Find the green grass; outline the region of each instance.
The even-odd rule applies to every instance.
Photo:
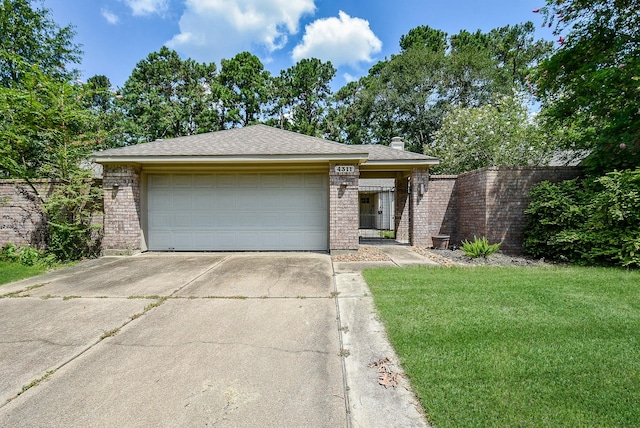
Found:
[[[450,268],[375,269],[363,272],[391,341],[431,423],[438,427],[512,426],[640,426],[640,272],[611,269],[579,268],[515,268],[477,267],[473,268]]]
[[[0,285],[34,276],[38,275],[47,271],[47,267],[42,265],[26,266],[19,263],[3,261],[0,261]]]

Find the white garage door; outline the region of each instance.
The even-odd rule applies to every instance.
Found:
[[[213,175],[185,174],[149,174],[148,179],[148,246],[150,250],[326,250],[328,246],[328,180],[326,174],[217,174]]]

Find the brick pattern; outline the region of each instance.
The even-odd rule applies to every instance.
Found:
[[[24,180],[0,180],[0,247],[12,242],[19,246],[27,244],[42,249],[46,246],[47,230],[46,218],[41,206],[39,198],[45,199],[53,191],[55,183],[49,180],[36,180],[32,181],[37,193]]]
[[[512,168],[485,168],[465,173],[458,176],[431,176],[429,187],[429,231],[451,235],[450,245],[460,245],[463,240],[472,240],[474,236],[486,236],[490,242],[502,242],[501,250],[508,254],[522,254],[523,232],[526,221],[525,210],[529,202],[527,195],[533,186],[545,180],[557,182],[578,177],[581,171],[574,167],[514,167]]]
[[[457,227],[458,205],[456,181],[457,175],[446,175],[444,176],[430,176],[429,184],[427,194],[428,203],[427,224],[427,233],[429,237],[426,246],[432,246],[431,237],[435,235],[450,235],[450,242],[456,242],[457,238],[456,235]]]
[[[406,244],[410,242],[410,236],[409,229],[410,225],[409,221],[410,215],[410,205],[411,201],[409,195],[409,180],[405,177],[397,177],[395,183],[395,233],[396,241]]]
[[[359,230],[359,195],[358,190],[359,168],[355,164],[355,171],[351,173],[339,173],[335,172],[335,164],[331,164],[329,175],[330,210],[329,217],[329,248],[331,251],[338,250],[357,250],[359,245],[358,228]]]
[[[486,235],[489,242],[502,242],[501,251],[510,254],[521,254],[524,240],[523,232],[526,221],[526,216],[524,212],[529,203],[528,193],[533,186],[545,180],[556,182],[576,178],[580,172],[574,168],[566,167],[549,168],[531,167],[521,167],[519,168],[493,168],[485,170],[486,180],[486,215],[488,226]]]
[[[142,233],[140,196],[140,188],[141,182],[140,169],[131,165],[123,165],[117,166],[105,165],[103,176],[104,198],[104,209],[105,217],[104,226],[103,249],[107,254],[132,254],[141,251]]]
[[[429,236],[428,217],[429,206],[427,197],[428,189],[429,174],[427,169],[413,169],[411,176],[411,194],[410,217],[409,225],[410,239],[411,244],[417,246],[426,246],[431,244],[431,237]]]
[[[486,185],[487,179],[484,168],[459,175],[456,183],[458,205],[457,214],[457,237],[460,242],[456,241],[452,241],[459,245],[462,240],[469,239],[473,239],[474,236],[487,236],[486,191]]]
[[[42,208],[41,200],[46,201],[56,187],[56,181],[45,179],[30,180],[33,187],[23,180],[13,179],[0,180],[0,248],[11,242],[17,246],[28,245],[41,249],[45,248],[48,238],[48,229],[46,216]],[[101,226],[103,221],[102,205],[98,204],[94,209],[92,217],[92,224]],[[94,240],[100,240],[101,230],[95,230]],[[100,180],[93,180],[94,186],[100,186]]]

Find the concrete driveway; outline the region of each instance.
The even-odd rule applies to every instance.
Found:
[[[0,287],[0,384],[0,426],[293,426],[424,426],[410,393],[389,393],[376,383],[376,371],[365,367],[366,362],[392,352],[382,339],[382,350],[376,348],[371,332],[380,335],[380,325],[371,330],[372,307],[358,303],[368,295],[354,272],[335,274],[328,255],[308,253],[179,253],[157,254],[150,253],[131,257],[106,257],[39,277]],[[364,335],[345,339],[347,328],[341,325],[336,289],[342,287],[352,331],[357,331],[359,321]],[[401,418],[400,412],[411,413],[408,419]]]

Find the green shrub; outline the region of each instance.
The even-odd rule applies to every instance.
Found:
[[[48,255],[44,252],[30,246],[26,245],[19,247],[12,243],[7,243],[0,251],[0,260],[14,263],[18,263],[24,266],[31,266],[40,265],[50,267],[55,264],[55,257]]]
[[[470,242],[466,240],[462,242],[462,251],[469,257],[474,258],[483,257],[485,258],[490,255],[499,250],[501,243],[492,244],[490,245],[486,237],[483,237],[479,239],[475,236],[473,242]]]
[[[67,182],[57,186],[54,191],[48,198],[45,204],[45,210],[48,216],[49,236],[48,251],[61,261],[71,261],[99,255],[100,245],[98,233],[102,226],[92,224],[92,215],[97,203],[103,198],[100,190],[92,185],[89,172],[80,171],[75,173]]]
[[[615,171],[597,179],[573,180],[555,184],[546,182],[534,187],[530,193],[531,202],[525,212],[528,216],[525,231],[524,252],[529,255],[585,265],[594,265],[640,267],[640,169],[619,172]]]
[[[5,261],[12,262],[16,261],[19,253],[19,249],[16,245],[12,243],[7,243],[0,251],[0,260]]]

